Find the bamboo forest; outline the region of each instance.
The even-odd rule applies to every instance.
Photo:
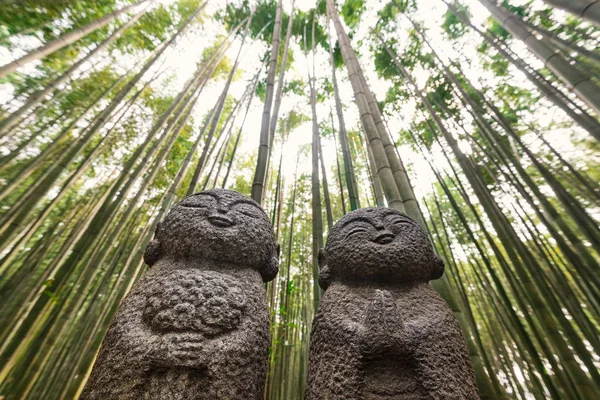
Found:
[[[446,267],[444,277],[430,283],[451,308],[466,339],[481,399],[598,399],[600,389],[600,2],[587,0],[0,0],[0,399],[74,399],[81,394],[108,326],[122,299],[147,269],[142,254],[167,211],[186,195],[212,188],[228,188],[249,196],[261,204],[271,220],[280,249],[279,275],[266,286],[271,332],[265,399],[302,399],[305,391],[311,322],[323,293],[317,283],[319,253],[334,222],[357,208],[385,206],[404,212],[424,227]]]

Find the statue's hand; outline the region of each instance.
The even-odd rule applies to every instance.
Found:
[[[205,368],[210,358],[211,348],[210,344],[204,336],[196,333],[185,333],[170,333],[162,334],[159,343],[154,347],[155,351],[150,354],[150,364],[168,367]]]
[[[361,333],[361,346],[363,354],[367,357],[396,350],[400,347],[401,343],[400,335],[402,331],[403,327],[402,321],[396,307],[395,301],[391,293],[387,290],[382,290],[376,289],[369,305]]]

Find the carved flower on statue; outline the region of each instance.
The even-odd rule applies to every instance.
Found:
[[[194,332],[209,336],[215,336],[234,329],[240,324],[245,307],[243,294],[235,279],[226,275],[209,271],[187,270],[177,270],[163,276],[154,283],[144,309],[143,316],[146,323],[154,330],[162,332]]]

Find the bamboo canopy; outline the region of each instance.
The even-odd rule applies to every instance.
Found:
[[[449,305],[465,337],[482,399],[594,399],[600,391],[600,213],[600,51],[599,2],[590,0],[478,1],[328,0],[305,3],[292,0],[210,2],[199,0],[101,0],[43,1],[25,0],[0,3],[0,126],[0,398],[62,399],[79,397],[109,325],[122,299],[148,270],[142,255],[164,216],[186,195],[218,187],[235,190],[259,202],[272,224],[279,246],[279,275],[266,285],[271,335],[265,399],[300,399],[304,397],[312,320],[325,292],[319,287],[319,255],[335,222],[360,207],[390,207],[409,215],[424,228],[445,265],[445,275],[430,284]]]

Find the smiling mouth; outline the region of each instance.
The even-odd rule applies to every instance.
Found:
[[[376,237],[374,241],[376,243],[383,245],[391,243],[394,239],[394,235],[388,233],[384,233]]]
[[[219,215],[216,215],[208,217],[209,222],[213,225],[217,226],[218,227],[229,227],[235,224],[234,223],[231,219],[230,219],[224,216]]]

